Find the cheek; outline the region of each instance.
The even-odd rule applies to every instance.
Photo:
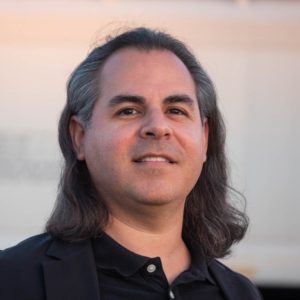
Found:
[[[113,165],[122,161],[125,157],[128,149],[127,145],[131,146],[128,140],[128,134],[124,134],[122,130],[103,130],[100,134],[94,133],[90,136],[87,144],[88,150],[91,155],[90,156],[93,160],[99,164],[105,164],[103,165],[109,164]]]
[[[196,153],[197,152],[200,157],[206,156],[206,145],[207,143],[206,138],[207,140],[205,129],[202,125],[199,125],[198,129],[197,127],[197,130],[192,131],[193,133],[191,137],[194,143],[194,147]]]
[[[191,177],[199,177],[201,173],[203,165],[206,159],[206,148],[205,141],[203,141],[201,131],[197,130],[196,133],[194,129],[195,134],[190,133],[188,137],[184,141],[184,149],[186,149],[186,159],[187,159]]]
[[[199,130],[199,128],[195,129],[196,128],[186,128],[188,129],[183,132],[182,131],[179,137],[178,135],[178,140],[179,140],[182,147],[188,152],[192,153],[197,156],[202,156],[205,151],[205,144],[203,138],[203,134],[202,130]]]

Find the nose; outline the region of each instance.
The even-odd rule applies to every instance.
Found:
[[[150,113],[149,114],[149,115],[144,118],[144,121],[141,127],[140,134],[142,138],[148,138],[159,139],[164,137],[167,138],[171,136],[172,132],[172,130],[166,116],[163,112],[154,111]]]

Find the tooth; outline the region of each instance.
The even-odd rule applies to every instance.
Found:
[[[146,157],[141,160],[144,162],[151,162],[160,161],[167,162],[168,160],[166,158],[162,157]]]

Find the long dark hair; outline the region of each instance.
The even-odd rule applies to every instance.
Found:
[[[228,173],[224,148],[225,140],[225,130],[222,117],[217,106],[215,89],[211,80],[193,55],[183,43],[166,33],[145,28],[137,28],[125,32],[115,37],[109,37],[104,45],[96,47],[74,71],[71,75],[67,87],[67,101],[61,116],[59,124],[59,143],[65,160],[62,172],[56,204],[46,226],[46,231],[58,238],[68,241],[75,241],[95,237],[108,222],[108,210],[105,203],[97,193],[92,181],[85,162],[76,160],[76,155],[69,132],[69,123],[72,116],[76,115],[86,127],[89,123],[95,103],[99,97],[100,91],[98,79],[103,65],[109,56],[118,50],[129,47],[147,51],[155,49],[171,51],[183,62],[191,74],[197,89],[197,97],[202,120],[207,119],[209,130],[207,160],[203,167],[202,173],[195,186],[187,197],[184,215],[183,237],[201,248],[205,255],[209,257],[223,257],[228,253],[232,244],[240,240],[244,235],[248,225],[248,220],[245,214],[237,209],[231,204],[229,195],[231,190],[228,184]]]

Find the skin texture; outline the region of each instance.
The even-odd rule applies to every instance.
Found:
[[[77,154],[77,159],[86,161],[88,168],[99,194],[106,202],[111,215],[111,221],[105,231],[120,243],[137,253],[149,256],[161,255],[167,276],[171,281],[175,275],[188,266],[189,256],[181,237],[183,214],[185,199],[197,181],[206,158],[208,131],[207,124],[201,120],[196,94],[195,84],[185,65],[171,52],[158,50],[144,51],[128,48],[114,53],[104,64],[99,80],[101,95],[94,108],[90,124],[87,128],[83,127],[77,117],[73,117],[70,124],[70,131]],[[170,269],[176,265],[175,261],[182,262],[175,271]],[[136,240],[143,241],[144,248],[140,248],[141,243],[135,244]]]

